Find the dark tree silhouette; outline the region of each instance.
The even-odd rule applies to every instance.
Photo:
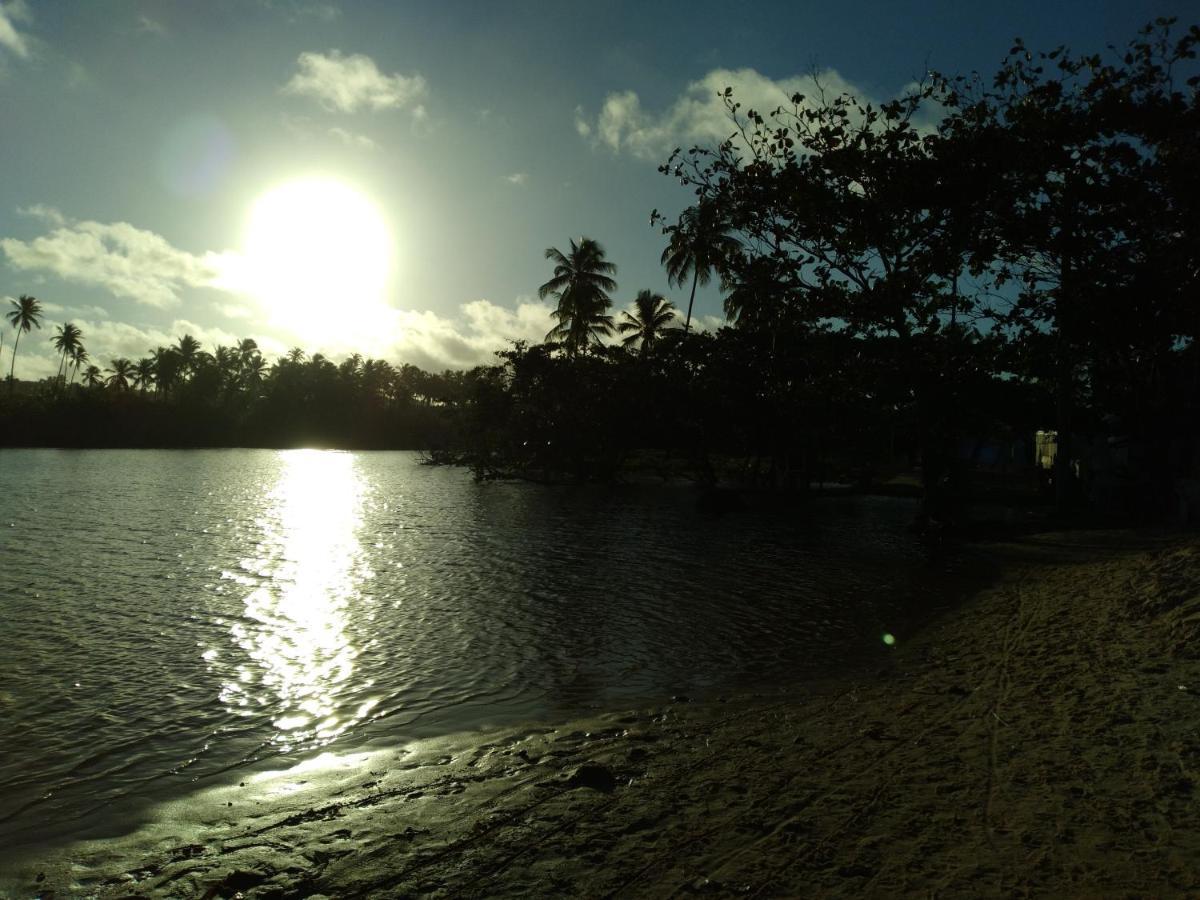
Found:
[[[82,379],[84,385],[90,388],[100,387],[104,382],[102,370],[97,365],[89,365],[84,372]]]
[[[178,383],[184,370],[183,358],[178,350],[174,348],[158,347],[150,353],[154,364],[154,381],[156,393],[163,394],[169,393]]]
[[[661,338],[668,325],[676,318],[676,308],[661,295],[648,290],[640,290],[635,300],[635,310],[632,314],[626,310],[621,313],[622,320],[617,326],[618,332],[624,335],[622,342],[626,347],[640,342],[641,352],[644,354],[652,350]]]
[[[554,263],[553,277],[538,288],[539,298],[554,297],[558,305],[553,314],[559,323],[547,334],[546,339],[560,341],[570,355],[575,355],[590,343],[612,333],[613,321],[607,310],[612,306],[609,294],[617,289],[617,283],[612,277],[616,272],[616,266],[607,260],[602,246],[592,238],[572,240],[567,254],[553,247],[545,250],[545,257]]]
[[[27,333],[34,327],[41,329],[42,311],[40,303],[36,298],[26,295],[21,295],[18,300],[10,301],[13,309],[5,315],[16,331],[10,367],[10,394],[15,386],[15,362],[20,339],[22,333]]]
[[[89,354],[85,347],[80,342],[71,352],[72,373],[71,378],[72,384],[79,371],[80,367],[89,360]]]
[[[195,369],[201,349],[199,341],[189,334],[184,334],[179,340],[177,346],[174,348],[179,360],[179,373],[190,376]]]
[[[107,385],[121,392],[128,390],[131,382],[135,377],[135,369],[133,364],[128,358],[121,358],[112,359],[108,370],[111,374],[106,380]]]
[[[739,253],[741,245],[728,224],[719,215],[717,204],[703,203],[684,210],[676,224],[667,227],[663,230],[669,237],[669,242],[661,257],[662,264],[666,267],[669,284],[682,288],[690,280],[691,286],[684,327],[685,333],[689,331],[697,285],[708,285],[713,272],[720,273],[726,271],[727,262]]]
[[[959,405],[946,391],[958,381],[927,370],[928,353],[949,323],[952,311],[965,305],[955,286],[961,264],[947,266],[942,245],[946,217],[928,198],[931,173],[951,175],[952,155],[938,153],[951,142],[944,133],[923,134],[912,122],[947,94],[941,81],[933,80],[878,108],[847,95],[829,97],[815,83],[816,100],[797,94],[774,111],[742,110],[729,88],[723,95],[737,135],[714,149],[696,148],[692,154],[675,156],[662,168],[694,188],[701,202],[675,226],[672,238],[686,251],[682,236],[704,231],[699,222],[736,222],[742,248],[719,255],[727,282],[734,289],[727,307],[743,325],[776,328],[786,321],[790,332],[822,331],[835,322],[858,338],[890,338],[900,354],[900,371],[917,398],[925,464],[922,470],[931,504],[945,472],[939,463],[955,435],[950,418]],[[772,380],[788,375],[772,370]]]
[[[142,393],[146,393],[148,388],[155,384],[155,363],[153,357],[145,357],[138,360],[134,367],[134,383]]]
[[[60,355],[60,360],[56,377],[61,382],[65,380],[65,373],[68,360],[81,345],[82,331],[72,323],[66,323],[57,327],[55,335],[51,339],[53,345]]]

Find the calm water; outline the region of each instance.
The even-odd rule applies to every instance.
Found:
[[[413,454],[306,451],[9,451],[0,454],[0,847],[18,848],[112,828],[117,809],[179,795],[262,764],[295,761],[320,751],[368,748],[428,735],[537,717],[561,718],[593,709],[686,693],[695,697],[801,675],[882,650],[883,631],[902,632],[906,604],[938,581],[906,526],[913,512],[909,501],[878,499],[826,499],[784,512],[702,517],[689,488],[549,488],[520,484],[475,485],[464,471],[423,467]]]

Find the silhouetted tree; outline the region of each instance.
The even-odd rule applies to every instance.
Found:
[[[65,381],[65,373],[68,359],[81,344],[82,331],[72,323],[66,323],[57,327],[55,335],[51,339],[53,345],[60,354],[60,360],[56,377],[59,383]]]
[[[179,360],[179,373],[191,376],[196,366],[198,357],[201,352],[201,347],[199,341],[189,334],[184,334],[179,340],[175,348],[174,348]]]
[[[1009,319],[1029,349],[1030,374],[1054,385],[1058,447],[1054,480],[1059,507],[1078,500],[1072,443],[1075,432],[1086,429],[1078,414],[1084,399],[1122,418],[1122,426],[1166,451],[1162,420],[1171,416],[1174,393],[1166,382],[1181,341],[1195,336],[1194,294],[1199,264],[1195,238],[1199,155],[1194,138],[1200,125],[1199,75],[1190,77],[1186,92],[1179,83],[1200,39],[1195,25],[1178,41],[1171,37],[1173,20],[1161,19],[1143,29],[1124,54],[1107,61],[1099,54],[1073,55],[1064,47],[1033,55],[1018,39],[990,88],[959,78],[946,123],[957,132],[1004,155],[998,199],[988,205],[1004,279],[1013,278],[1020,290]],[[1161,457],[1152,471],[1169,473],[1168,461]],[[1132,405],[1119,399],[1126,391],[1138,398]]]
[[[862,339],[891,337],[900,356],[895,377],[906,379],[919,405],[924,459],[930,462],[945,455],[944,443],[953,439],[947,420],[958,406],[945,390],[957,381],[943,366],[930,373],[923,368],[931,335],[938,335],[967,303],[955,287],[964,262],[947,263],[943,244],[948,212],[928,200],[934,172],[956,177],[951,154],[937,155],[951,140],[940,132],[928,135],[914,126],[914,119],[942,100],[947,90],[940,81],[932,80],[877,108],[848,95],[827,97],[817,84],[815,100],[798,93],[772,111],[742,110],[729,88],[722,94],[737,134],[716,148],[696,148],[688,155],[675,154],[662,169],[694,188],[700,200],[694,215],[727,224],[740,238],[741,250],[725,252],[720,260],[733,293],[727,307],[743,326],[778,328],[783,322],[794,335],[827,328],[833,323]],[[923,466],[927,492],[931,495],[941,482],[940,466]],[[770,374],[772,384],[784,384],[793,374],[778,368]],[[697,227],[682,216],[674,234],[687,234]],[[976,296],[972,312],[983,308]]]
[[[72,372],[71,379],[72,384],[79,371],[80,367],[89,360],[89,356],[88,352],[81,342],[75,346],[71,353]]]
[[[689,331],[697,285],[708,285],[713,273],[725,272],[727,261],[739,254],[741,245],[727,222],[722,219],[715,204],[702,202],[687,209],[681,214],[677,223],[664,228],[664,233],[669,236],[669,242],[661,257],[661,263],[666,267],[669,284],[682,288],[691,277],[691,287],[684,328],[685,333]]]
[[[155,378],[155,360],[151,357],[145,357],[138,360],[134,367],[134,383],[143,394],[154,384]]]
[[[111,360],[108,370],[111,374],[106,380],[107,385],[121,392],[126,391],[135,375],[134,365],[129,359],[121,357]]]
[[[593,239],[582,237],[578,242],[571,240],[569,252],[565,254],[556,248],[547,248],[544,256],[554,263],[554,277],[539,287],[539,298],[555,297],[558,305],[553,314],[559,323],[547,334],[546,339],[561,341],[569,355],[575,355],[592,341],[597,342],[612,331],[612,317],[606,313],[612,304],[608,293],[617,290],[617,284],[611,276],[616,273],[616,266],[605,259],[605,253],[601,245]]]
[[[640,342],[641,351],[644,355],[655,347],[670,322],[676,318],[676,308],[661,295],[648,290],[640,290],[635,300],[635,310],[632,314],[627,311],[621,313],[622,320],[616,328],[624,336],[622,342],[626,347]]]
[[[173,348],[159,347],[150,352],[154,365],[154,381],[156,393],[161,394],[166,394],[172,391],[179,381],[184,368],[183,358],[177,349]]]
[[[41,305],[36,298],[26,295],[22,295],[16,300],[10,301],[12,308],[5,316],[16,331],[10,367],[10,394],[15,386],[15,362],[20,339],[22,333],[27,333],[34,327],[41,329],[42,312]]]

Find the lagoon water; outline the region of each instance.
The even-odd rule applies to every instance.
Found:
[[[595,710],[664,700],[675,694],[704,697],[811,675],[887,653],[880,635],[903,631],[912,604],[927,605],[940,573],[906,529],[913,512],[910,500],[827,497],[782,510],[702,516],[689,486],[595,488],[473,482],[464,470],[422,466],[416,454],[315,451],[96,451],[0,450],[0,845],[13,855],[83,836],[118,833],[141,806],[325,752],[377,748],[426,736],[536,719],[552,722]]]

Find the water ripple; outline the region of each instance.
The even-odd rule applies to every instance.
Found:
[[[55,838],[112,820],[114,804],[175,795],[193,783],[266,758],[299,759],[335,742],[347,750],[531,716],[560,715],[677,692],[698,693],[813,671],[864,650],[922,583],[923,557],[904,527],[912,511],[906,502],[885,499],[817,501],[790,513],[748,514],[721,519],[698,516],[689,489],[549,489],[528,485],[476,485],[461,471],[420,467],[412,454],[248,451],[143,452],[0,451],[0,611],[6,626],[0,665],[0,845]]]

